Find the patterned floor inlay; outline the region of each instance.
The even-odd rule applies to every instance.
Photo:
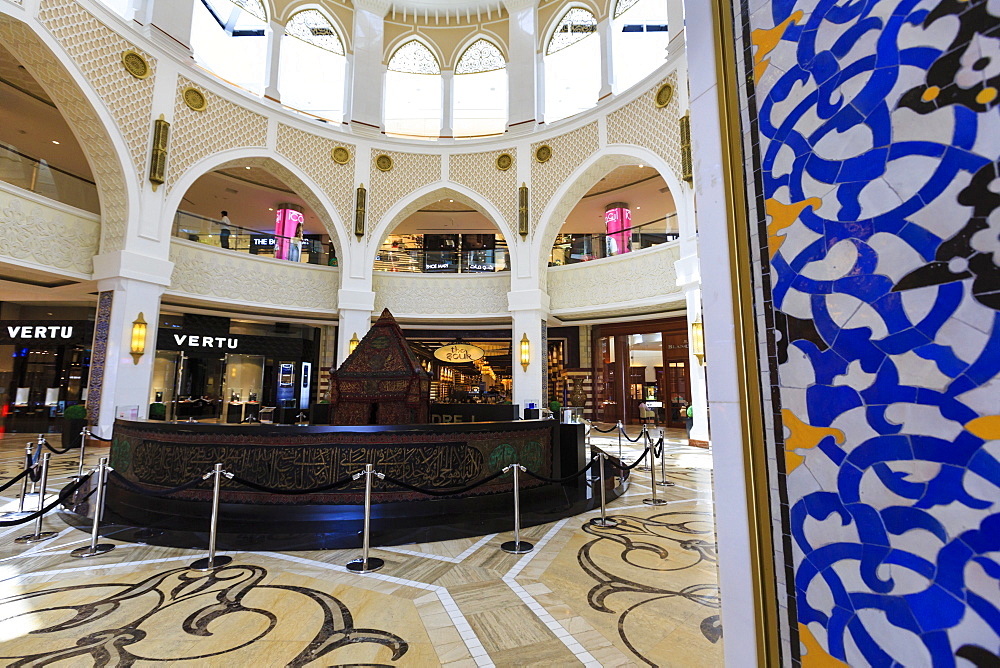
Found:
[[[668,505],[653,507],[641,503],[651,492],[647,473],[636,472],[631,490],[608,507],[619,527],[597,528],[587,523],[597,512],[522,531],[537,548],[526,555],[511,555],[498,550],[508,534],[374,550],[387,564],[380,572],[358,576],[343,567],[355,555],[352,550],[229,553],[235,562],[209,575],[187,569],[201,551],[122,543],[108,530],[102,540],[118,546],[113,552],[83,562],[68,553],[87,542],[87,535],[68,526],[58,512],[46,516],[44,529],[59,533],[55,539],[29,546],[13,543],[26,527],[0,528],[0,664],[12,666],[461,666],[722,666],[722,646],[712,510],[710,452],[670,438],[664,466],[674,486],[656,488]],[[26,436],[8,435],[0,440],[0,483],[19,471]],[[52,456],[53,492],[65,485],[75,471],[78,452]],[[19,487],[2,494],[0,507],[16,506]],[[107,451],[100,446],[87,450],[88,466]],[[641,452],[630,444],[623,448],[626,460]],[[617,452],[617,438],[602,443]]]

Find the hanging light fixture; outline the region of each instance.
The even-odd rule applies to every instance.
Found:
[[[353,354],[360,342],[357,336],[356,331],[352,336],[352,337],[349,343],[349,354]]]
[[[147,328],[147,323],[144,319],[143,313],[140,312],[136,320],[132,322],[131,343],[130,353],[133,358],[134,364],[138,364],[140,359],[145,352],[145,348]]]
[[[691,342],[690,340],[691,351],[698,361],[700,365],[704,365],[705,351],[703,324],[700,320],[691,323]]]
[[[527,371],[530,361],[530,343],[526,333],[524,333],[520,342],[520,362],[524,371]]]

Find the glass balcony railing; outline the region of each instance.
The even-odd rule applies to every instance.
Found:
[[[337,266],[337,259],[326,236],[308,235],[303,238],[284,237],[259,230],[221,222],[210,218],[183,211],[177,211],[174,219],[173,236],[233,251],[258,255],[289,261],[328,266]]]
[[[0,142],[0,180],[58,202],[96,214],[100,213],[99,199],[95,183],[21,152],[13,146]]]
[[[374,265],[374,271],[425,273],[491,273],[510,270],[510,255],[504,239],[496,238],[493,249],[427,249],[419,242],[394,241],[384,243],[377,252]]]
[[[679,236],[677,230],[676,213],[641,225],[629,227],[613,233],[593,234],[559,234],[552,248],[549,261],[549,267],[589,261],[616,256],[676,240]]]

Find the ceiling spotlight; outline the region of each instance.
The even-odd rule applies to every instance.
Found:
[[[640,169],[644,168],[644,165],[643,164],[639,164],[638,166]]]
[[[269,211],[274,211],[274,208],[268,208]]]
[[[56,145],[60,145],[60,142],[56,140],[52,140],[52,143]]]

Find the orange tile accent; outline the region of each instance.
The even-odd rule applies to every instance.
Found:
[[[757,48],[754,54],[754,71],[755,83],[759,82],[770,61],[765,60],[765,56],[775,49],[788,26],[801,20],[804,12],[800,10],[793,13],[788,19],[771,29],[758,29],[751,32],[751,40]]]
[[[796,453],[795,449],[812,449],[828,436],[833,436],[838,444],[843,444],[845,436],[840,429],[815,427],[804,422],[788,409],[782,409],[782,417],[784,424],[789,430],[789,435],[785,442],[786,474],[790,473],[804,461],[804,457]]]
[[[784,204],[772,198],[765,201],[765,212],[772,219],[768,226],[768,239],[769,255],[772,259],[784,241],[784,235],[779,235],[779,233],[794,223],[806,207],[811,206],[817,211],[823,203],[821,199],[813,197],[796,203]]]

